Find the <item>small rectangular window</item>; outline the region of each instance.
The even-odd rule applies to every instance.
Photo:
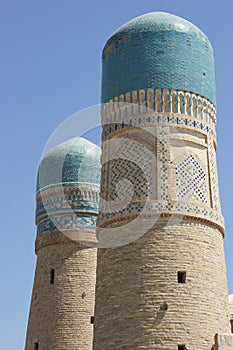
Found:
[[[186,271],[178,271],[177,277],[178,279],[178,283],[186,283]]]
[[[233,333],[233,320],[231,320],[231,333]]]
[[[50,273],[50,284],[54,284],[54,282],[55,272],[53,268]]]
[[[35,350],[39,350],[39,344],[40,343],[36,342],[34,348]]]
[[[186,346],[184,345],[178,345],[178,350],[186,350]]]
[[[93,324],[94,324],[94,316],[91,316],[90,319],[90,323]]]

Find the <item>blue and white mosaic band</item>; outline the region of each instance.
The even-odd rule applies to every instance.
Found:
[[[37,194],[37,203],[36,214],[37,234],[39,235],[45,232],[51,232],[57,230],[69,230],[67,229],[87,230],[95,232],[96,226],[96,221],[99,209],[99,185],[79,183],[66,184],[58,184],[49,186],[41,190]]]

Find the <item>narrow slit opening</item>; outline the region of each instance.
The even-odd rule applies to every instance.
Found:
[[[50,284],[54,284],[55,271],[53,268],[50,273]]]

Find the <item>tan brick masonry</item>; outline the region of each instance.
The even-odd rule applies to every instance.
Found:
[[[40,350],[89,350],[92,348],[93,326],[90,322],[90,317],[94,315],[94,300],[96,269],[96,249],[83,246],[69,240],[61,235],[59,244],[59,233],[57,233],[57,237],[58,244],[47,245],[41,248],[37,241],[38,256],[30,312],[25,350],[35,350],[37,342]],[[36,239],[49,242],[50,238],[49,235],[53,236],[55,234],[50,233]],[[50,283],[50,274],[52,269],[54,269],[54,284]]]
[[[210,350],[214,342],[214,335],[218,332],[230,332],[229,319],[226,276],[223,246],[223,238],[219,230],[207,224],[195,221],[190,218],[185,220],[170,233],[166,233],[166,219],[159,222],[155,228],[133,243],[114,249],[98,249],[94,337],[94,350],[123,350],[143,349],[152,350],[178,350],[178,344],[185,344],[188,350]],[[185,284],[177,283],[177,271],[186,271],[187,276]]]

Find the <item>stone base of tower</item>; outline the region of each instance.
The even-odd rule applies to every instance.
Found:
[[[223,333],[218,333],[220,334],[216,334],[215,339],[215,344],[212,349],[213,350],[232,350],[233,348],[233,334]]]
[[[186,219],[172,229],[164,218],[153,228],[136,241],[124,246],[111,249],[98,249],[94,336],[94,350],[130,350],[134,349],[175,350],[181,349],[200,350],[210,350],[214,343],[214,337],[217,332],[230,332],[226,277],[223,247],[223,237],[219,230],[206,223],[191,219]]]

